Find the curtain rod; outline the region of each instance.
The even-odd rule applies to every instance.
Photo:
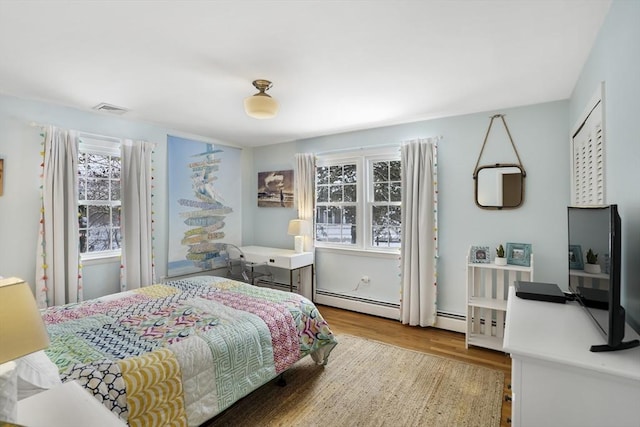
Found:
[[[395,143],[393,144],[373,145],[369,146],[353,147],[344,148],[319,152],[315,153],[315,155],[322,155],[331,154],[343,152],[362,150],[366,150],[380,148],[390,148],[395,147],[400,149],[402,143]]]
[[[120,141],[122,138],[117,137],[98,134],[76,130],[75,130],[78,134],[79,137],[91,137],[101,139],[112,140],[116,140]],[[32,121],[28,124],[32,127],[40,128],[42,130],[46,130],[50,126],[55,126],[49,124],[49,125],[38,123]]]
[[[79,137],[85,137],[94,138],[112,141],[116,140],[119,142],[126,138],[121,138],[117,137],[98,134],[82,131],[76,130]],[[29,124],[32,127],[39,128],[42,130],[46,130],[49,125],[47,125],[31,121]],[[157,147],[157,143],[151,143],[156,147]]]
[[[313,154],[318,155],[324,155],[350,151],[365,150],[380,148],[387,148],[396,147],[400,149],[403,143],[413,140],[418,139],[429,139],[427,138],[413,138],[413,139],[402,141],[397,143],[376,145],[356,147],[352,147],[333,150],[329,150],[316,153]],[[434,137],[428,137],[434,139],[438,142],[443,139],[442,135]]]
[[[39,123],[32,121],[28,123],[30,127],[39,128],[43,130],[46,129],[47,125]]]

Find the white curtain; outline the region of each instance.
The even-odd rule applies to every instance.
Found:
[[[295,156],[296,163],[294,169],[294,189],[298,212],[298,218],[308,221],[312,227],[314,218],[314,206],[315,200],[314,193],[315,171],[315,155],[312,153],[297,153]],[[312,251],[314,244],[313,235],[308,235],[304,237],[304,251]]]
[[[149,142],[124,140],[121,146],[122,155],[121,160],[121,229],[124,243],[122,247],[121,290],[135,289],[153,284],[155,280],[152,238],[153,225],[152,216],[152,158],[153,144]]]
[[[437,138],[408,141],[402,144],[401,150],[402,172],[402,236],[401,259],[402,290],[401,303],[401,320],[403,324],[426,326],[433,326],[436,320],[437,310],[436,301],[437,289],[438,227],[437,216]]]
[[[76,132],[59,129],[48,125],[44,138],[42,173],[42,199],[40,229],[38,240],[36,267],[36,297],[40,308],[50,306],[82,301],[82,283],[79,253],[78,208],[77,202],[78,188],[77,179],[78,157],[78,140]]]

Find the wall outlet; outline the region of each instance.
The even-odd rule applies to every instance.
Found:
[[[364,283],[369,283],[370,281],[370,280],[369,276],[365,275],[363,277],[362,275],[361,281]]]

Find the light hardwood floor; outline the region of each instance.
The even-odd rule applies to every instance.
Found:
[[[465,334],[434,328],[413,327],[404,325],[397,321],[321,305],[318,305],[318,309],[328,323],[334,334],[348,334],[389,343],[401,347],[433,354],[503,371],[505,375],[504,395],[510,395],[509,385],[511,372],[511,359],[507,354],[477,347],[465,348]],[[508,421],[511,411],[511,404],[503,398],[501,422],[501,427],[506,427],[510,425]]]

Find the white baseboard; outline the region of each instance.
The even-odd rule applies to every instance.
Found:
[[[454,319],[447,317],[437,316],[436,321],[435,327],[441,329],[462,333],[466,333],[466,324],[465,320],[459,319]]]
[[[397,307],[390,307],[359,301],[352,300],[326,295],[316,294],[314,299],[315,303],[357,312],[373,315],[394,320],[400,321],[400,309]],[[464,319],[456,319],[438,315],[434,327],[441,329],[462,333],[466,333],[466,323]]]
[[[395,320],[399,320],[399,308],[395,307],[390,307],[359,301],[351,300],[333,296],[316,294],[314,301],[315,303],[343,309],[377,316]]]

